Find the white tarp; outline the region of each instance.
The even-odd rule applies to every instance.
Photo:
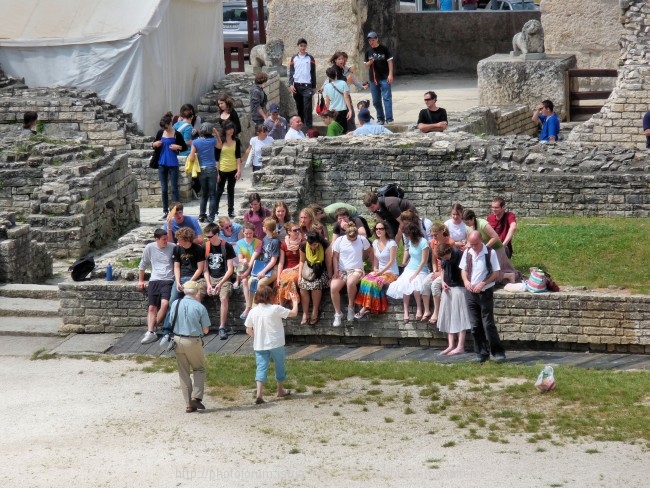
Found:
[[[222,25],[222,0],[19,0],[0,0],[3,21],[0,25],[0,64],[7,75],[25,79],[27,86],[73,86],[92,90],[102,98],[133,115],[133,119],[146,134],[155,134],[161,116],[169,110],[176,114],[183,103],[197,103],[201,95],[210,90],[213,83],[224,76]]]

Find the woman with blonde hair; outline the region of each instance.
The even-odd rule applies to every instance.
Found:
[[[290,221],[290,213],[289,209],[287,205],[284,201],[278,201],[273,204],[273,208],[271,217],[275,220],[277,225],[276,230],[279,238],[284,239],[287,235],[287,231],[286,226]]]
[[[318,233],[325,241],[329,240],[323,225],[319,223],[312,209],[308,207],[301,209],[299,216],[299,222],[302,233],[305,239],[307,234],[312,231]]]

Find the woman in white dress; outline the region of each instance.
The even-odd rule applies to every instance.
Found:
[[[441,304],[437,323],[439,331],[448,334],[448,347],[440,353],[443,355],[454,355],[464,353],[464,347],[466,331],[472,329],[466,299],[466,293],[459,266],[463,253],[448,243],[442,242],[437,246],[435,251],[437,256],[440,260],[443,273]]]
[[[429,271],[428,267],[429,249],[428,243],[417,224],[409,223],[404,227],[403,232],[410,241],[409,250],[404,252],[408,261],[403,272],[396,281],[390,284],[387,293],[388,296],[397,299],[403,299],[404,309],[403,313],[404,323],[410,322],[409,309],[410,296],[413,294],[416,302],[416,320],[419,321],[422,317],[422,308],[421,291],[423,283]]]

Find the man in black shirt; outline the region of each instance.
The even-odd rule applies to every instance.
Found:
[[[390,227],[396,242],[400,242],[402,236],[400,214],[406,210],[411,210],[417,214],[417,210],[409,200],[396,197],[385,197],[380,199],[377,193],[370,192],[365,195],[363,200],[366,207],[378,217],[376,218]]]
[[[423,133],[443,131],[447,129],[448,123],[447,114],[445,109],[441,108],[436,105],[437,99],[437,95],[432,90],[424,93],[424,101],[427,107],[419,112],[417,127]]]
[[[204,277],[206,281],[207,295],[215,298],[215,306],[217,295],[220,301],[220,320],[219,335],[221,340],[227,340],[226,323],[229,307],[229,298],[233,292],[232,279],[234,276],[234,261],[236,254],[231,244],[220,238],[220,226],[216,223],[211,223],[206,226],[204,230],[205,236],[207,240],[205,249],[206,267],[205,265]]]
[[[369,84],[373,102],[375,108],[377,113],[377,124],[393,123],[392,96],[391,86],[393,82],[393,57],[388,48],[379,43],[377,32],[369,32],[367,38],[370,47],[365,51],[364,64],[369,69]]]

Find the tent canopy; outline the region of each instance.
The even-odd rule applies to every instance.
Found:
[[[167,111],[177,112],[183,103],[195,103],[214,83],[224,76],[223,41],[221,28],[222,0],[51,0],[0,0],[0,8],[4,13],[0,29],[0,64],[6,73],[25,80],[27,86],[72,86],[91,90],[112,104],[133,115],[133,119],[145,133],[157,130],[160,117]]]

